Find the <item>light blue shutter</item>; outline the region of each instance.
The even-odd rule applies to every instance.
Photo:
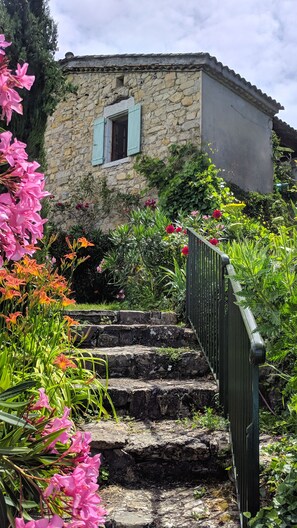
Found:
[[[132,155],[136,154],[140,152],[141,134],[141,104],[137,104],[129,109],[128,112],[128,141],[127,154]]]
[[[103,164],[104,160],[104,132],[105,120],[102,116],[101,118],[97,118],[94,122],[93,135],[93,145],[92,164],[93,166]]]

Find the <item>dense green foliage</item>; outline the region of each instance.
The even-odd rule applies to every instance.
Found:
[[[97,273],[97,267],[103,258],[104,254],[110,250],[112,246],[112,242],[108,234],[103,234],[100,229],[95,230],[91,229],[86,233],[85,229],[80,226],[75,226],[70,231],[70,233],[60,232],[56,235],[55,239],[49,249],[50,256],[56,260],[56,266],[62,273],[61,265],[64,255],[69,252],[66,240],[67,237],[71,239],[85,236],[94,246],[83,248],[80,251],[80,255],[86,259],[74,270],[71,283],[72,294],[77,302],[82,303],[98,303],[114,299],[114,288],[108,284],[107,273]],[[64,273],[69,280],[69,270]]]
[[[0,0],[0,26],[8,41],[12,41],[12,45],[7,50],[11,68],[15,68],[18,62],[29,62],[28,74],[35,74],[35,81],[29,93],[22,94],[23,100],[23,117],[15,114],[9,127],[13,134],[20,140],[28,144],[27,150],[30,158],[35,159],[42,163],[44,159],[43,143],[47,117],[53,112],[60,97],[64,95],[66,90],[66,84],[61,69],[53,57],[57,47],[57,26],[51,17],[47,0]]]
[[[164,209],[171,219],[176,219],[179,212],[188,213],[192,210],[197,209],[207,215],[223,203],[229,203],[232,194],[223,179],[218,176],[218,170],[212,162],[208,155],[196,146],[191,144],[185,144],[183,145],[171,145],[169,148],[169,154],[166,161],[150,157],[145,155],[138,157],[134,168],[147,179],[150,188],[157,188],[159,199],[159,206]]]
[[[186,241],[186,236],[181,227],[176,231],[165,214],[158,209],[147,208],[132,211],[129,222],[115,229],[111,235],[113,249],[105,255],[102,268],[109,271],[110,282],[118,288],[118,298],[123,300],[130,307],[148,309],[174,308],[183,313],[185,298],[185,271],[186,257],[181,253]],[[171,234],[166,231],[167,226],[171,226]]]

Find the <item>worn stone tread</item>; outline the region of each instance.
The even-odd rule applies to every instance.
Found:
[[[126,378],[110,378],[108,384],[108,392],[119,415],[128,415],[140,419],[149,419],[178,418],[188,416],[195,410],[202,409],[206,407],[214,406],[217,387],[214,381],[209,378],[205,377],[201,379],[155,379],[151,380]]]
[[[156,486],[137,489],[133,488],[127,488],[116,485],[112,485],[101,489],[101,495],[103,503],[107,509],[108,513],[106,528],[217,528],[221,527],[230,528],[239,528],[237,504],[233,495],[233,487],[230,482],[214,483],[185,487],[186,486],[163,487]]]
[[[210,372],[208,364],[202,352],[194,348],[186,347],[177,350],[176,354],[168,352],[167,348],[157,347],[140,345],[132,345],[123,347],[109,347],[89,349],[83,349],[82,353],[90,353],[93,357],[100,358],[107,360],[109,376],[115,378],[124,377],[154,379],[157,378],[189,378],[202,377]],[[105,364],[97,364],[97,372],[101,375],[105,375]]]
[[[225,468],[231,464],[231,457],[229,441],[229,435],[227,431],[209,431],[203,428],[193,427],[193,423],[189,421],[162,420],[161,422],[139,421],[124,421],[116,422],[111,420],[98,423],[87,424],[83,429],[92,432],[92,450],[102,454],[102,463],[109,468],[111,482],[131,483],[148,481],[152,482],[185,481],[189,482],[212,477],[227,479],[227,474]]]
[[[125,448],[125,452],[132,452],[138,456],[161,458],[167,459],[170,452],[176,461],[182,457],[193,459],[201,456],[206,459],[211,453],[223,453],[224,457],[229,448],[229,434],[227,430],[214,430],[210,431],[206,428],[198,427],[190,420],[178,420],[146,421],[126,419],[117,421],[113,420],[108,420],[97,422],[93,422],[85,424],[84,431],[92,431],[92,446],[98,450],[114,449]],[[167,454],[166,452],[167,446],[170,446]],[[178,451],[173,451],[174,445]]]
[[[81,322],[88,322],[91,324],[102,324],[106,323],[121,324],[143,324],[166,325],[175,325],[177,322],[177,315],[173,312],[147,311],[148,312],[133,310],[102,310],[86,309],[84,310],[65,310],[65,314],[70,316]]]
[[[198,343],[194,333],[191,329],[175,325],[160,325],[138,324],[105,324],[98,325],[90,324],[82,324],[73,328],[73,334],[77,336],[76,341],[80,347],[85,348],[127,346],[137,344],[149,346],[158,346],[175,347],[192,346]]]

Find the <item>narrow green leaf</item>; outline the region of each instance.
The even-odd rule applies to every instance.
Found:
[[[22,426],[26,429],[35,430],[35,427],[34,427],[26,422],[25,420],[20,417],[15,416],[7,413],[3,411],[0,411],[0,421],[3,421],[12,425],[18,426],[18,427]]]
[[[6,390],[0,394],[0,401],[2,400],[6,400],[10,398],[12,398],[24,392],[30,388],[36,386],[36,381],[30,380],[23,382],[16,385]]]
[[[1,490],[0,491],[0,524],[1,528],[6,528],[8,527],[8,523],[7,510],[5,501],[4,496]]]

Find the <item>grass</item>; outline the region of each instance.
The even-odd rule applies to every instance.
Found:
[[[203,411],[204,412],[198,411],[194,413],[191,419],[186,418],[181,421],[186,424],[184,425],[189,425],[193,428],[201,427],[205,428],[209,431],[222,430],[228,430],[228,420],[222,416],[218,414],[211,408],[205,407]]]
[[[71,305],[67,307],[67,311],[70,310],[74,311],[85,310],[118,310],[122,309],[122,304],[120,303],[115,302],[111,303],[91,304],[84,303],[80,304],[78,303],[74,305]]]
[[[168,347],[161,347],[155,351],[159,354],[165,355],[172,361],[177,361],[180,359],[181,355],[192,350],[191,348],[187,347],[178,348]]]

